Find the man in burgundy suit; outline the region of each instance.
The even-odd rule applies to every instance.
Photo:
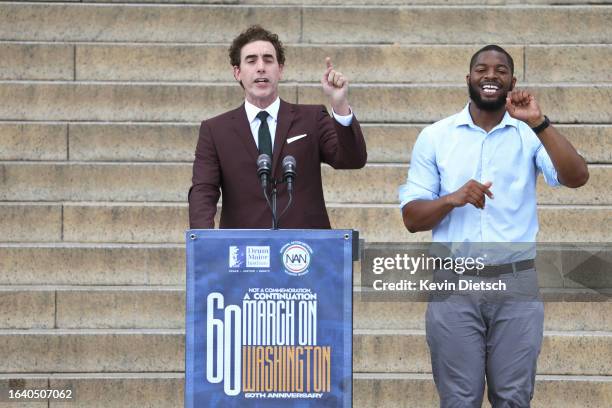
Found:
[[[252,26],[233,40],[229,53],[234,75],[245,91],[245,102],[238,108],[202,122],[195,154],[192,184],[189,194],[190,228],[213,228],[219,198],[222,191],[221,228],[270,228],[272,224],[272,213],[266,202],[257,173],[257,159],[260,153],[268,153],[272,159],[272,178],[282,177],[282,159],[289,154],[297,160],[297,175],[294,184],[292,205],[279,221],[279,228],[331,228],[323,196],[320,162],[324,162],[338,169],[358,169],[365,165],[367,157],[365,142],[360,127],[349,106],[348,99],[348,80],[333,68],[330,59],[326,59],[327,68],[321,80],[324,93],[329,97],[333,112],[332,118],[323,105],[302,105],[288,103],[278,98],[278,84],[282,76],[284,60],[284,50],[278,36],[258,26]],[[285,208],[288,198],[285,183],[278,187],[278,204],[279,214]]]

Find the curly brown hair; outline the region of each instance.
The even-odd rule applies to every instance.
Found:
[[[285,59],[285,51],[282,42],[279,40],[278,35],[271,32],[258,25],[252,25],[234,39],[229,49],[230,64],[233,66],[240,66],[240,54],[241,50],[245,45],[255,41],[266,41],[271,43],[274,47],[276,52],[277,60],[280,65],[284,65]]]

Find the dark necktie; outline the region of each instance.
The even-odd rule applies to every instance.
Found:
[[[260,154],[266,154],[272,157],[272,146],[271,137],[269,129],[267,122],[267,117],[270,115],[265,111],[261,111],[257,114],[257,118],[261,121],[258,133],[258,148]]]

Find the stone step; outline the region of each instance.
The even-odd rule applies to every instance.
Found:
[[[9,43],[0,43],[0,52],[4,57],[0,62],[0,80],[71,80],[75,79],[75,61],[74,46],[66,44]]]
[[[0,123],[0,144],[3,148],[0,152],[0,160],[14,160],[18,161],[39,160],[64,160],[68,159],[68,140],[67,135],[68,125],[55,123],[25,123],[14,122],[12,123]]]
[[[58,123],[41,124],[28,122],[22,123],[0,122],[0,144],[4,147],[0,153],[0,160],[29,160],[118,161],[185,162],[192,163],[200,125],[171,123],[164,124]],[[399,124],[397,125],[364,123],[362,127],[368,148],[368,163],[407,163],[416,138],[424,125]],[[566,136],[581,153],[589,163],[612,163],[612,126],[600,125],[557,125],[558,129]]]
[[[59,243],[37,244],[6,244],[0,244],[0,285],[153,285],[185,285],[185,256],[183,244],[81,244]],[[609,274],[591,269],[592,273],[588,278],[570,274],[577,265],[568,265],[561,258],[558,244],[550,246],[543,244],[538,247],[537,265],[540,287],[552,290],[544,293],[545,299],[551,301],[596,300],[596,293],[589,293],[588,289],[612,289],[612,282]],[[354,287],[363,287],[363,291],[371,289],[373,276],[362,277],[361,269],[370,268],[371,256],[393,257],[397,254],[410,253],[418,257],[424,250],[410,251],[407,243],[399,244],[389,242],[384,244],[366,244],[366,250],[370,252],[370,260],[364,259],[362,265],[356,264],[353,276]],[[390,270],[384,274],[374,277],[385,282],[396,282],[407,278],[404,271]],[[383,298],[392,299],[391,293],[385,292],[379,297],[364,292],[367,299],[379,301]],[[581,293],[559,293],[559,289],[578,290]],[[428,279],[425,272],[414,277],[414,279]],[[407,301],[407,297],[400,297],[394,300]],[[580,248],[571,243],[570,248]],[[593,263],[584,265],[594,268]]]
[[[92,330],[0,330],[0,336],[3,346],[0,350],[0,373],[79,372],[127,372],[184,371],[184,333],[180,330]],[[377,330],[355,329],[353,335],[353,372],[376,372],[389,373],[400,372],[425,373],[430,372],[430,362],[423,330]],[[570,375],[612,375],[612,361],[601,356],[607,356],[612,345],[612,332],[545,332],[542,350],[538,362],[538,373],[543,374]]]
[[[41,203],[6,203],[0,202],[0,242],[45,242],[62,240],[63,231],[62,226],[63,209],[61,205]]]
[[[461,110],[468,100],[466,86],[436,85],[356,85],[351,87],[351,102],[357,117],[362,121],[381,122],[434,122]],[[612,87],[605,84],[597,84],[587,87],[569,84],[565,85],[519,84],[520,88],[530,90],[536,97],[543,111],[557,122],[566,123],[609,123],[612,119],[612,113],[605,110],[595,110],[588,108],[589,104],[600,104],[609,105],[612,100]],[[298,90],[298,103],[314,103],[320,99],[320,89],[313,85],[299,85]]]
[[[263,21],[269,21],[268,28],[279,34],[282,40],[288,42],[299,42],[301,33],[300,24],[301,8],[284,6],[274,7],[212,5],[213,6],[169,5],[93,4],[65,4],[5,3],[0,6],[0,39],[14,41],[109,41],[214,43],[219,42],[229,42],[242,30],[250,25]]]
[[[242,102],[244,97],[241,88],[237,85],[147,84],[112,83],[106,84],[63,82],[0,82],[0,97],[13,100],[12,104],[0,109],[0,119],[13,120],[82,120],[105,121],[157,121],[161,120],[180,121],[198,121],[236,107]],[[296,102],[296,86],[285,85],[280,87],[280,95],[289,102]]]
[[[77,398],[71,402],[50,401],[49,408],[103,408],[137,406],[156,408],[176,408],[183,407],[184,384],[184,373],[121,373],[27,374],[0,375],[0,383],[19,380],[19,385],[26,389],[34,389],[49,386],[49,389],[72,389]],[[353,378],[353,403],[356,408],[403,408],[407,406],[423,408],[438,408],[439,402],[431,374],[408,374],[354,373]],[[563,376],[537,375],[536,380],[536,391],[531,405],[535,408],[548,407],[552,406],[562,408],[607,407],[612,399],[612,378],[604,376]],[[489,407],[486,401],[482,407]],[[40,407],[33,402],[32,407]]]
[[[187,203],[74,203],[56,204],[0,203],[0,242],[73,242],[158,243],[184,243],[184,232],[188,226]],[[351,228],[360,231],[361,237],[370,242],[424,242],[432,240],[429,232],[411,234],[404,228],[399,207],[394,205],[341,204],[328,203],[327,207],[333,227],[338,229]],[[609,242],[609,231],[598,227],[611,224],[612,208],[603,206],[541,206],[539,210],[539,242]],[[24,220],[29,220],[34,232],[23,228]],[[54,214],[53,218],[49,217],[50,212]]]
[[[0,350],[0,373],[79,372],[121,372],[184,371],[184,332],[177,330],[0,330],[0,340],[3,346]]]
[[[522,5],[540,5],[544,4],[563,5],[606,4],[605,0],[376,0],[376,6],[413,5]],[[362,0],[350,0],[346,1],[336,0],[227,0],[221,4],[246,5],[289,5],[312,6],[330,5],[355,6],[372,5],[372,1]],[[131,0],[127,2],[123,0],[45,0],[49,3],[59,3],[78,2],[95,4],[98,3],[120,3],[139,4],[143,3],[164,4],[187,4],[194,5],[219,4],[219,0]]]
[[[353,375],[354,393],[354,398],[356,405],[364,407],[391,408],[417,407],[422,408],[436,408],[440,406],[432,376],[428,374],[393,374],[357,373]],[[608,407],[612,401],[612,378],[604,376],[558,376],[538,375],[536,379],[535,394],[531,403],[534,408],[554,407],[573,408],[595,407],[600,408]],[[490,407],[485,394],[483,407]]]
[[[564,50],[562,47],[540,46],[533,47],[525,47],[524,59],[526,64],[525,68],[525,80],[532,82],[569,82],[578,81],[582,78],[591,78],[594,82],[598,82],[597,77],[602,77],[601,81],[605,81],[605,78],[610,78],[610,72],[606,75],[597,68],[590,64],[604,64],[611,59],[609,53],[611,50],[606,46],[570,46]],[[577,70],[572,73],[571,70],[572,66]]]
[[[100,288],[92,290],[76,290],[69,289],[57,291],[56,317],[58,328],[170,328],[176,328],[185,329],[185,296],[184,287],[170,289],[160,288],[154,289],[143,287],[136,291],[129,287],[125,287],[119,290]],[[102,315],[99,310],[106,310]]]
[[[14,377],[4,374],[0,374],[0,388],[2,391],[2,400],[0,400],[0,408],[11,408],[16,405],[22,408],[48,408],[48,403],[45,401],[20,401],[16,404],[15,400],[9,400],[8,395],[8,390],[11,389],[15,390],[38,389],[48,389],[49,381],[49,375],[39,375],[19,374]]]
[[[244,93],[237,84],[131,83],[122,83],[2,81],[0,85],[0,98],[14,102],[0,106],[0,120],[65,121],[164,121],[197,122],[241,105]],[[410,122],[423,123],[437,121],[460,110],[467,103],[468,97],[465,85],[419,84],[361,84],[351,86],[351,103],[359,120],[366,122]],[[526,84],[525,88],[531,90],[537,98],[544,112],[556,123],[612,123],[612,112],[604,109],[595,110],[592,106],[608,106],[612,98],[612,84],[599,83],[591,85],[561,84]],[[280,87],[280,96],[290,102],[322,104],[327,102],[319,84],[287,84]]]
[[[337,69],[347,75],[352,84],[363,82],[370,83],[445,82],[463,83],[471,55],[477,50],[478,46],[437,46],[361,45],[357,46],[333,45],[329,46],[296,44],[286,44],[286,61],[282,80],[289,82],[318,82],[324,70],[324,58],[329,55]],[[158,45],[84,45],[76,45],[76,79],[80,81],[107,81],[111,80],[130,81],[213,81],[230,82],[234,80],[230,65],[220,66],[219,61],[228,61],[228,45],[180,45],[176,46]],[[524,47],[514,46],[507,51],[517,56],[515,63],[517,79],[526,80],[522,72]],[[598,78],[593,78],[593,82],[604,82],[609,73],[605,72]]]
[[[185,285],[185,257],[184,244],[162,245],[154,244],[19,244],[2,244],[0,248],[0,285],[154,285]]]
[[[501,43],[507,42],[518,43],[606,43],[611,36],[606,32],[611,29],[607,23],[612,8],[604,7],[528,7],[484,7],[417,7],[400,8],[363,8],[355,7],[322,9],[318,8],[304,8],[303,15],[302,41],[316,43],[342,42],[353,43]],[[487,21],[495,30],[474,30],[472,21]],[[537,26],[538,22],[545,21],[557,27],[558,31],[530,29]],[[360,27],[359,32],[351,32],[350,27]],[[508,25],[507,21],[515,21],[516,25]],[[590,19],[590,24],[586,24],[586,18]],[[604,31],[595,29],[606,27]]]
[[[183,408],[184,384],[184,373],[155,372],[157,373],[89,373],[67,374],[0,374],[0,385],[19,384],[13,389],[28,389],[73,390],[72,399],[68,400],[53,400],[41,402],[33,402],[29,404],[19,403],[17,407],[32,408],[50,407],[57,408],[105,408],[128,407],[169,408]],[[15,406],[15,402],[5,403],[0,401],[0,408],[11,408]]]
[[[430,362],[429,353],[423,331],[417,330],[378,330],[362,329],[354,331],[353,340],[354,353],[353,368],[354,372],[417,372],[422,373],[430,371]],[[610,375],[612,368],[612,360],[600,357],[608,354],[612,345],[612,332],[545,332],[542,348],[538,361],[538,373],[547,374]]]
[[[331,57],[336,68],[347,75],[352,83],[405,83],[410,82],[463,83],[467,74],[470,57],[480,46],[384,45],[362,45],[356,46],[287,44],[286,62],[282,80],[292,82],[316,82],[320,80],[325,55]],[[76,80],[83,81],[211,81],[232,82],[233,76],[230,67],[219,67],[219,61],[228,60],[227,45],[185,45],[181,46],[129,44],[125,45],[80,45],[76,46]],[[551,46],[508,46],[507,50],[515,60],[515,76],[522,82],[612,82],[612,75],[606,68],[606,62],[612,58],[612,45],[557,45]]]
[[[167,163],[84,163],[62,162],[41,163],[33,162],[0,162],[0,175],[6,180],[0,193],[0,200],[7,201],[112,201],[135,202],[173,202],[185,200],[191,183],[192,165],[188,163],[181,164]],[[337,171],[328,166],[323,166],[323,180],[325,198],[330,202],[347,203],[394,204],[399,203],[397,188],[405,183],[408,171],[408,165],[371,164],[360,170]],[[612,192],[607,187],[612,181],[612,165],[590,165],[590,181],[580,189],[550,188],[540,176],[538,190],[538,202],[542,204],[601,205],[612,204]],[[499,186],[493,181],[493,194]],[[257,170],[253,162],[253,173]]]
[[[230,82],[234,80],[230,66],[220,66],[219,61],[228,60],[228,44],[215,45],[85,44],[14,43],[0,43],[0,52],[7,56],[0,64],[0,80],[146,81],[151,82],[159,81],[202,82],[213,81]],[[324,56],[330,56],[336,67],[354,83],[396,82],[401,83],[417,82],[462,83],[467,72],[469,59],[479,46],[473,45],[323,45],[286,44],[286,62],[282,79],[291,82],[316,82],[321,78]],[[510,45],[505,47],[515,60],[515,75],[520,82],[611,82],[612,78],[606,64],[612,57],[612,45],[574,45],[526,46]]]
[[[67,164],[24,162],[0,162],[0,173],[6,181],[0,194],[0,200],[7,201],[29,200],[54,201],[144,201],[152,202],[179,201],[186,200],[188,190],[191,184],[191,165],[166,163],[152,164],[143,163],[133,164],[114,164],[110,163],[88,164]]]
[[[76,406],[85,408],[140,407],[160,408],[183,407],[184,389],[184,373],[156,373],[152,374],[142,373],[134,374],[126,373],[124,374],[103,374],[55,375],[50,377],[50,385],[56,389],[65,389],[73,386],[77,397]],[[51,401],[49,407],[58,408],[75,408],[74,402]]]
[[[185,329],[185,297],[184,286],[162,287],[140,286],[85,286],[81,287],[67,286],[0,286],[0,329],[7,329],[160,329]],[[354,329],[424,329],[426,302],[374,302],[361,299],[359,292],[354,292]],[[612,302],[545,302],[545,329],[568,331],[604,331],[612,329]]]
[[[530,4],[536,5],[545,4],[561,5],[564,4],[571,5],[594,4],[606,4],[605,0],[376,0],[375,5],[380,6],[407,5],[470,5],[474,4],[481,5],[512,5],[517,4],[521,5]],[[346,1],[338,0],[227,0],[222,4],[264,5],[302,5],[306,6],[315,5],[371,5],[373,2],[366,0],[350,0]],[[130,0],[129,3],[183,4],[218,4],[220,0]],[[126,0],[87,0],[82,3],[124,3]],[[62,0],[51,0],[51,2],[66,2]],[[80,0],[68,0],[71,2]]]
[[[608,23],[612,9],[607,6],[480,6],[455,6],[363,7],[357,6],[341,7],[250,6],[203,5],[125,5],[5,3],[0,10],[0,38],[13,41],[81,41],[196,42],[200,43],[229,42],[242,29],[254,23],[263,21],[286,42],[323,43],[492,43],[606,43],[612,35],[612,29]],[[473,30],[473,21],[487,21],[495,31]],[[356,33],[354,27],[361,27]]]
[[[359,329],[384,330],[391,329],[425,329],[425,314],[427,306],[427,302],[374,302],[360,300],[359,296],[354,294],[354,328]],[[612,329],[610,313],[612,309],[612,303],[608,302],[544,302],[545,311],[544,330],[555,331],[607,331]]]
[[[5,287],[0,289],[0,328],[5,329],[51,329],[55,327],[56,309],[56,291],[47,287]]]
[[[0,287],[0,328],[9,329],[141,329],[185,329],[185,296],[184,287],[169,287],[99,286],[95,287],[39,286]]]

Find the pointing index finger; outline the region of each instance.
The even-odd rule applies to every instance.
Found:
[[[331,63],[331,59],[330,57],[326,57],[326,60],[325,58],[326,65],[328,69],[333,68],[332,61]]]
[[[484,188],[483,189],[482,191],[490,198],[493,199],[494,197],[493,193],[490,190],[491,185],[492,187],[492,182],[490,181],[488,181],[483,184],[480,185]]]
[[[476,182],[475,185],[478,190],[482,193],[486,194],[490,199],[494,198],[493,194],[490,190],[491,185],[492,187],[492,182],[488,181],[484,183],[482,183]]]

